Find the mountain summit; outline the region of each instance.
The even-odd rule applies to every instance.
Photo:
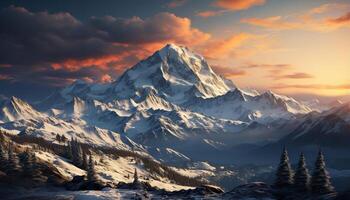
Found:
[[[81,81],[77,81],[63,89],[54,93],[35,106],[38,110],[26,103],[16,98],[0,102],[0,127],[11,131],[45,138],[49,140],[54,140],[57,133],[68,138],[74,137],[82,142],[100,145],[111,145],[126,148],[138,146],[142,149],[160,149],[163,153],[169,147],[179,155],[184,155],[190,158],[198,157],[228,147],[237,141],[256,142],[272,137],[264,135],[273,132],[272,128],[283,126],[286,122],[308,113],[310,109],[292,98],[276,94],[270,91],[261,94],[254,92],[248,92],[237,87],[228,80],[216,74],[203,57],[184,47],[169,44],[124,72],[116,81],[107,84],[89,83]],[[250,136],[256,132],[260,133],[258,138]],[[194,144],[198,151],[193,153]],[[266,130],[265,134],[262,129]]]
[[[203,57],[184,47],[177,46],[173,44],[168,44],[160,50],[156,52],[151,56],[137,64],[128,70],[121,76],[119,80],[114,83],[115,84],[113,93],[117,94],[113,98],[117,97],[122,98],[126,98],[135,97],[134,94],[138,95],[151,90],[155,90],[158,95],[171,102],[181,103],[194,96],[198,97],[209,98],[227,93],[231,89],[225,82],[225,80],[215,73],[210,67]]]

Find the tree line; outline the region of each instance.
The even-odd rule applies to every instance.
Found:
[[[191,177],[181,174],[177,172],[173,169],[159,162],[154,161],[153,159],[143,155],[137,153],[133,151],[118,149],[112,147],[102,146],[95,146],[90,144],[78,142],[76,138],[67,139],[67,138],[57,134],[56,139],[58,143],[46,140],[43,138],[26,135],[22,135],[20,136],[8,134],[4,131],[0,131],[0,137],[5,136],[14,142],[20,144],[30,144],[33,148],[52,153],[66,158],[70,160],[76,166],[83,169],[88,171],[86,167],[87,163],[89,163],[89,156],[91,151],[97,153],[101,153],[107,155],[113,156],[114,158],[121,157],[132,157],[139,160],[143,163],[145,168],[150,172],[167,178],[175,183],[182,185],[193,186],[195,187],[208,183],[198,178]]]
[[[0,142],[0,170],[8,176],[11,177],[16,177],[20,176],[25,178],[29,178],[36,182],[46,182],[47,177],[42,174],[42,167],[37,158],[35,154],[28,151],[28,149],[18,154],[15,151],[15,147],[13,143],[9,143],[6,145]]]

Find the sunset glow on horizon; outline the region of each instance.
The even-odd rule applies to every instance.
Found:
[[[147,57],[167,43],[173,43],[186,46],[203,55],[214,70],[230,79],[241,88],[252,88],[260,90],[270,90],[289,95],[308,94],[326,96],[349,96],[350,89],[350,2],[343,0],[310,0],[304,1],[252,0],[166,0],[151,0],[148,5],[139,5],[136,0],[124,4],[113,1],[96,7],[87,3],[83,11],[77,7],[83,2],[68,3],[57,7],[58,2],[43,1],[41,5],[22,1],[4,1],[0,3],[1,46],[0,51],[0,84],[15,91],[18,86],[35,85],[45,81],[48,87],[62,87],[78,79],[94,82],[109,82],[115,80],[128,68]],[[150,9],[141,9],[145,6]]]

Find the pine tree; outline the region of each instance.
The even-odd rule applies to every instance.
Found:
[[[78,143],[76,143],[76,155],[75,159],[74,159],[77,166],[81,168],[83,165],[83,152],[80,144]]]
[[[18,174],[21,170],[21,166],[19,165],[19,161],[17,156],[14,152],[13,149],[13,145],[11,144],[9,145],[8,154],[7,170],[7,174],[12,175],[18,175]]]
[[[31,154],[30,154],[27,149],[26,151],[21,154],[20,157],[20,161],[22,168],[24,177],[25,176],[30,176],[32,168],[33,168],[33,162]]]
[[[0,143],[0,171],[4,171],[6,170],[7,160],[5,152],[3,147]]]
[[[296,171],[294,179],[295,183],[294,184],[297,189],[302,191],[306,191],[309,190],[310,178],[310,174],[309,176],[308,170],[306,166],[305,156],[302,152],[299,159],[298,167]]]
[[[139,183],[138,175],[137,170],[135,167],[134,175],[134,179],[133,183],[136,184],[134,183]]]
[[[35,155],[35,154],[31,153],[29,157],[32,162],[32,166],[30,170],[30,175],[33,181],[37,182],[38,183],[43,183],[47,181],[47,177],[42,174],[42,169]]]
[[[72,159],[73,159],[72,149],[71,142],[69,141],[66,147],[66,154],[67,158]]]
[[[63,142],[61,140],[61,136],[58,134],[56,134],[56,139],[59,143]]]
[[[290,165],[288,155],[286,148],[285,147],[281,156],[279,165],[277,171],[276,175],[275,186],[280,188],[283,187],[287,187],[293,184],[293,172]]]
[[[95,169],[94,160],[93,162],[92,156],[90,153],[89,160],[89,161],[87,173],[87,178],[89,182],[96,182],[98,180],[97,175]]]
[[[64,143],[66,143],[67,139],[63,134],[61,137],[61,141]]]
[[[78,167],[82,167],[83,165],[83,152],[81,146],[78,142],[78,141],[73,138],[72,139],[69,146],[68,145],[68,150],[67,154],[69,155],[70,153],[72,156],[72,158],[73,164],[77,166]]]
[[[83,162],[82,160],[83,163],[82,168],[86,170],[88,169],[88,165],[89,165],[87,156],[85,152],[83,152]]]
[[[319,151],[317,159],[315,163],[315,167],[312,175],[311,184],[311,188],[313,193],[316,194],[325,194],[332,193],[334,192],[334,188],[331,183],[330,181],[330,177],[326,169],[323,153],[320,151]]]

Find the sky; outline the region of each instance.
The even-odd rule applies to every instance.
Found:
[[[214,71],[231,79],[241,88],[252,88],[260,90],[269,90],[288,95],[302,97],[342,98],[350,95],[350,2],[333,0],[174,0],[82,1],[67,1],[37,0],[11,1],[1,0],[0,6],[0,94],[8,96],[16,96],[30,100],[40,100],[50,93],[79,79],[91,82],[107,83],[117,79],[123,72],[168,43],[186,46],[203,55],[212,67]]]

